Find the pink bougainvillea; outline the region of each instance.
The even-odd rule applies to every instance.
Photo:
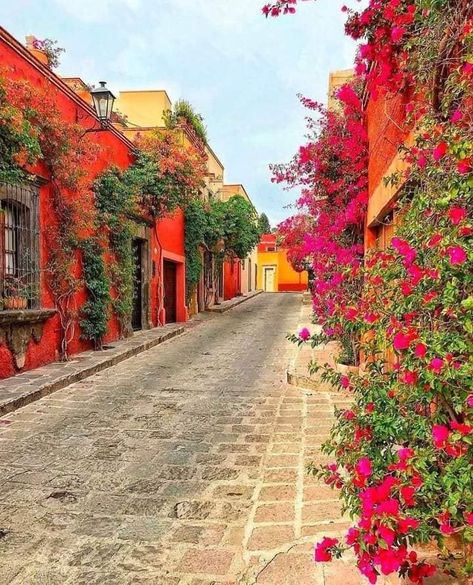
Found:
[[[473,142],[473,4],[468,0],[452,2],[426,2],[422,0],[369,0],[367,7],[358,12],[347,9],[346,32],[359,43],[354,82],[338,91],[339,110],[328,111],[308,98],[301,100],[319,119],[308,121],[309,138],[289,165],[273,167],[275,181],[299,188],[298,213],[279,228],[292,256],[312,268],[314,312],[323,332],[310,338],[312,344],[349,340],[355,354],[361,347],[366,364],[363,375],[343,375],[329,366],[322,369],[322,379],[351,392],[354,402],[349,409],[340,411],[331,438],[322,449],[334,462],[312,472],[340,490],[345,505],[356,520],[343,543],[325,539],[316,545],[315,560],[328,562],[349,547],[356,555],[358,570],[373,584],[382,576],[396,573],[420,585],[437,570],[412,549],[434,539],[443,550],[443,569],[465,580],[473,575],[473,495],[470,482],[473,475],[473,363],[471,358],[473,329]],[[366,101],[389,100],[402,92],[405,101],[405,130],[412,130],[413,145],[398,144],[407,169],[386,179],[398,198],[389,211],[402,220],[394,226],[396,233],[383,249],[372,248],[363,258],[363,228],[366,217],[368,152],[363,110]],[[267,17],[294,13],[300,2],[276,0],[264,8]],[[457,538],[460,561],[455,563],[445,545],[445,536]]]

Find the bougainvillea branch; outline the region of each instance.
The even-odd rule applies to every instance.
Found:
[[[348,269],[357,254],[341,254],[364,219],[363,197],[367,185],[359,184],[354,164],[360,162],[359,175],[365,178],[367,158],[356,160],[357,144],[347,148],[354,127],[348,125],[349,115],[337,120],[337,112],[326,112],[308,99],[304,103],[323,116],[315,134],[313,121],[308,121],[312,137],[289,166],[275,168],[277,180],[302,188],[298,206],[306,218],[302,227],[297,215],[280,227],[292,257],[310,260],[314,268],[314,311],[323,333],[293,336],[293,341],[315,345],[349,334],[358,339],[365,364],[360,374],[342,374],[329,367],[322,368],[322,379],[353,394],[353,406],[337,412],[337,422],[323,451],[335,460],[329,466],[310,470],[340,491],[346,508],[357,521],[343,540],[325,538],[315,546],[315,561],[326,562],[352,548],[360,572],[373,584],[382,576],[394,573],[420,585],[439,568],[469,584],[473,575],[473,394],[473,316],[473,146],[473,5],[468,1],[372,0],[360,13],[348,10],[346,32],[360,43],[355,70],[356,84],[364,88],[364,106],[401,95],[404,103],[404,124],[411,132],[413,146],[399,145],[406,170],[385,179],[397,195],[397,202],[388,210],[394,219],[395,235],[374,246],[351,273]],[[434,565],[415,550],[434,541],[440,554]],[[267,6],[264,14],[276,16],[285,12],[284,1]],[[347,106],[348,90],[342,90],[341,101]],[[341,276],[331,272],[335,266],[342,266]],[[338,204],[337,213],[330,211],[332,200]],[[354,212],[358,222],[346,222]],[[348,294],[352,284],[358,296]]]
[[[319,325],[324,327],[327,319],[336,311],[352,311],[354,305],[360,300],[362,282],[359,275],[363,254],[363,224],[367,201],[367,139],[360,99],[352,85],[345,85],[337,93],[341,109],[330,111],[308,99],[301,99],[304,105],[319,116],[318,121],[308,118],[309,142],[302,146],[290,165],[273,165],[274,181],[301,188],[301,195],[296,203],[299,213],[279,226],[279,232],[283,237],[283,246],[288,249],[288,256],[296,269],[305,258],[312,269],[314,277],[312,287],[314,311]],[[357,360],[357,339],[338,329],[331,331],[334,338],[340,340],[352,360]]]

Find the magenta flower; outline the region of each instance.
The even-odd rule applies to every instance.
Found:
[[[340,379],[340,385],[345,389],[350,387],[350,380],[347,375],[342,375]]]
[[[429,367],[433,372],[437,374],[440,373],[443,368],[444,364],[444,360],[441,358],[436,357],[432,359],[429,365]]]
[[[400,351],[408,349],[413,340],[411,335],[400,332],[394,336],[393,342],[393,346],[395,350]]]
[[[472,408],[473,408],[473,395],[470,395],[467,399],[467,405]]]
[[[427,165],[427,159],[425,155],[420,155],[417,160],[417,165],[420,167],[418,168],[424,169]]]
[[[406,461],[414,456],[414,452],[413,449],[409,448],[402,448],[398,450],[397,454],[400,460],[402,461]]]
[[[400,534],[407,534],[411,531],[416,529],[420,525],[419,521],[413,518],[407,517],[408,518],[401,519],[399,520],[398,525],[398,529]]]
[[[425,358],[427,352],[427,348],[425,344],[421,343],[420,343],[416,345],[415,351],[415,355],[416,357],[421,359]]]
[[[402,382],[408,385],[414,385],[416,384],[418,380],[418,376],[417,372],[411,371],[405,371],[402,375]]]
[[[369,477],[372,473],[372,464],[370,459],[366,457],[364,457],[360,459],[356,465],[356,470],[359,475],[365,478]]]
[[[308,328],[305,327],[300,330],[298,335],[301,340],[303,341],[307,341],[310,339],[311,335],[311,334]]]
[[[314,553],[314,558],[315,562],[328,562],[332,560],[332,551],[330,550],[338,544],[338,539],[324,537],[322,541],[316,545]]]
[[[411,507],[415,505],[414,495],[416,491],[416,489],[412,486],[405,486],[400,488],[400,493],[403,499],[407,506]]]
[[[467,259],[467,255],[465,251],[462,247],[458,246],[451,246],[447,249],[447,253],[449,257],[450,264],[455,265],[463,264]]]
[[[439,162],[446,154],[448,150],[448,146],[445,142],[441,142],[434,148],[433,153],[433,157],[436,162]]]
[[[448,211],[448,215],[451,221],[454,225],[457,225],[466,217],[467,213],[466,209],[459,207],[453,207]]]
[[[451,121],[454,123],[457,123],[463,119],[463,114],[461,110],[457,109],[453,114],[451,117]]]
[[[471,162],[467,159],[462,159],[464,160],[460,160],[457,164],[457,170],[459,174],[465,175],[470,173],[472,169]]]
[[[392,27],[391,34],[391,38],[394,43],[396,43],[400,42],[403,38],[405,33],[405,29],[401,27]]]
[[[434,425],[432,429],[432,433],[434,445],[438,448],[443,448],[448,440],[450,432],[446,426],[442,425]]]

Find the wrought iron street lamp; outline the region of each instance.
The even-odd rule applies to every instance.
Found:
[[[100,87],[94,88],[90,91],[92,98],[95,111],[100,121],[102,128],[107,128],[110,122],[115,98],[113,94],[106,86],[106,81],[100,81]]]

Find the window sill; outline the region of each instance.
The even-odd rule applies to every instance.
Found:
[[[56,309],[25,309],[23,310],[0,310],[0,328],[2,325],[19,324],[28,324],[41,323],[56,314]]]

